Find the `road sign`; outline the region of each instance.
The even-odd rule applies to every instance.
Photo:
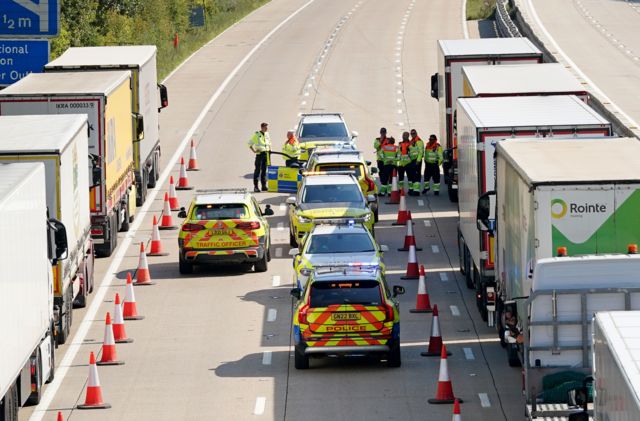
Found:
[[[49,60],[49,40],[8,40],[0,39],[0,86],[6,86],[16,82],[30,73],[38,73],[43,71],[44,66]]]
[[[0,36],[7,36],[14,37],[18,36],[37,37],[50,37],[58,35],[59,31],[60,7],[60,0],[0,0]]]

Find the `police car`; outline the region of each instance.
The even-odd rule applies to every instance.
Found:
[[[368,229],[363,226],[359,220],[349,219],[315,220],[315,226],[304,240],[302,248],[292,248],[289,253],[293,258],[294,276],[294,283],[300,288],[304,287],[314,267],[318,265],[358,263],[365,265],[379,266],[384,273],[384,265],[382,261],[383,253],[389,250],[386,245],[378,245]]]
[[[350,173],[307,173],[303,180],[296,196],[288,197],[286,202],[289,206],[290,232],[290,245],[295,247],[302,244],[303,237],[314,227],[313,219],[350,218],[362,218],[363,223],[373,234],[374,216],[370,206],[377,199],[372,195],[364,196],[354,175]]]
[[[295,368],[300,369],[309,368],[309,358],[315,356],[345,356],[371,354],[378,354],[387,361],[388,366],[397,367],[401,366],[399,305],[396,296],[405,292],[403,286],[395,286],[390,290],[379,267],[350,264],[341,266],[316,266],[304,289],[297,288],[291,289],[291,295],[299,300],[294,312],[293,325],[295,348]]]
[[[253,195],[244,189],[212,189],[208,190],[198,190],[188,209],[182,208],[178,216],[186,219],[181,226],[178,240],[179,250],[179,270],[181,274],[192,274],[195,264],[216,263],[248,263],[253,265],[256,272],[265,272],[270,258],[270,234],[269,223],[265,217],[274,213],[269,205],[262,211]]]
[[[311,114],[302,114],[297,126],[296,137],[300,143],[302,151],[300,159],[307,160],[309,155],[308,151],[317,147],[337,144],[352,143],[359,134],[353,130],[350,135],[347,126],[342,114],[338,113],[313,113]]]

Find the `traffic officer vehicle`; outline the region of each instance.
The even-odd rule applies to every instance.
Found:
[[[297,195],[287,198],[286,202],[289,206],[290,232],[290,246],[301,246],[303,238],[313,227],[313,219],[352,218],[362,218],[363,224],[374,234],[373,227],[375,218],[370,206],[377,199],[372,195],[364,196],[357,180],[351,172],[339,173],[307,173],[303,179]]]
[[[304,289],[297,288],[291,289],[291,295],[298,299],[293,319],[293,326],[295,346],[295,368],[300,369],[309,368],[309,358],[317,356],[357,356],[369,354],[380,355],[391,368],[401,366],[399,305],[396,296],[405,292],[403,286],[395,286],[390,290],[380,267],[351,264],[346,265],[316,266]]]
[[[353,143],[359,134],[353,130],[350,135],[344,118],[341,113],[313,113],[311,114],[302,114],[297,126],[296,133],[296,137],[300,143],[302,151],[300,158],[302,160],[307,160],[309,156],[309,150],[322,146]]]
[[[317,149],[310,156],[306,167],[307,171],[323,171],[327,172],[342,171],[352,171],[356,177],[365,196],[370,194],[377,198],[371,205],[375,217],[375,221],[378,222],[378,199],[377,201],[378,190],[372,175],[377,173],[377,168],[370,168],[371,162],[364,159],[363,153],[350,146],[344,147]]]
[[[291,249],[289,253],[293,258],[294,276],[294,282],[300,289],[305,286],[309,276],[316,265],[359,263],[358,264],[379,266],[384,273],[383,254],[389,248],[385,245],[378,245],[368,229],[362,225],[362,219],[316,219],[314,227],[304,240],[301,249],[295,248]]]
[[[181,227],[178,240],[179,250],[179,270],[181,274],[193,273],[194,265],[210,263],[245,264],[253,265],[256,272],[265,272],[270,258],[270,233],[269,224],[266,218],[274,213],[268,204],[263,213],[254,196],[245,189],[210,189],[208,190],[198,190],[188,209],[182,208],[178,216],[185,219]]]

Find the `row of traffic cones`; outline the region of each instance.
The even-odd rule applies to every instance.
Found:
[[[125,296],[124,304],[120,299],[120,295],[116,292],[113,319],[110,312],[106,312],[104,338],[100,360],[96,361],[94,353],[90,352],[89,365],[89,373],[86,391],[85,402],[77,406],[78,409],[101,409],[110,408],[111,404],[105,403],[103,396],[97,369],[97,365],[123,365],[124,361],[117,359],[116,343],[130,343],[134,340],[128,337],[124,325],[124,320],[141,320],[145,318],[138,313],[133,285],[142,286],[153,285],[148,267],[147,256],[161,256],[169,254],[163,252],[159,229],[176,229],[177,227],[173,222],[171,212],[180,209],[175,190],[188,190],[193,188],[189,183],[185,171],[197,171],[198,169],[195,145],[192,139],[189,164],[186,169],[183,158],[180,163],[180,175],[177,188],[174,184],[173,177],[170,178],[169,193],[165,193],[163,213],[160,224],[154,214],[150,250],[146,254],[144,243],[140,242],[140,251],[135,284],[131,273],[127,273]],[[62,413],[58,411],[57,420],[63,421]]]

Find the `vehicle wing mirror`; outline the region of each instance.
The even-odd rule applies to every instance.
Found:
[[[436,73],[431,76],[430,83],[431,81],[431,86],[430,93],[432,98],[439,100],[439,90],[438,73]]]
[[[366,160],[365,163],[367,166],[371,166],[372,162],[373,161]]]
[[[372,175],[377,174],[379,173],[377,172],[379,172],[377,167],[372,167],[371,169],[370,167],[370,172]]]
[[[451,162],[453,159],[453,149],[447,149],[443,151],[443,161],[447,162]]]
[[[166,86],[162,84],[158,84],[160,99],[160,103],[161,105],[159,109],[158,107],[158,112],[159,112],[164,108],[166,108],[169,104],[168,96],[168,92]]]
[[[300,300],[301,296],[301,292],[302,292],[300,288],[294,288],[290,290],[290,295],[294,297],[299,300]]]
[[[300,252],[299,248],[291,248],[289,252],[289,256],[294,257],[301,253]]]
[[[360,134],[356,131],[352,131],[351,134],[351,138],[353,139],[358,137],[359,135]]]
[[[389,247],[386,245],[380,245],[379,248],[381,252],[387,252],[389,251]]]
[[[265,207],[265,211],[261,213],[265,216],[270,216],[274,215],[274,211],[273,210],[269,204],[268,203]]]
[[[374,203],[376,202],[376,198],[373,194],[369,194],[368,196],[367,194],[367,202],[370,203]]]
[[[296,203],[296,198],[295,196],[291,196],[286,199],[286,204],[291,205],[295,205]]]
[[[66,229],[63,223],[58,220],[54,218],[49,219],[50,226],[53,231],[53,236],[55,248],[54,251],[54,257],[53,255],[55,261],[63,260],[67,258],[68,250],[68,243]]]
[[[186,218],[187,216],[187,215],[186,211],[184,207],[181,207],[180,210],[177,215],[180,218]]]
[[[477,221],[477,226],[480,231],[485,232],[493,233],[493,227],[490,219],[491,217],[491,197],[495,195],[495,191],[489,191],[480,196],[478,200],[477,207],[476,217]]]
[[[405,292],[405,288],[402,286],[398,285],[394,285],[393,288],[393,297],[404,294]]]

